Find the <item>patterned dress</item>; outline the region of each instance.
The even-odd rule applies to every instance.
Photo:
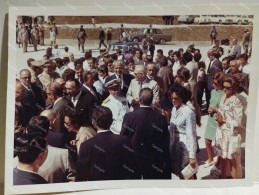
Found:
[[[187,105],[183,104],[177,109],[173,106],[170,122],[169,133],[170,131],[170,148],[172,164],[172,173],[173,173],[179,176],[181,172],[189,163],[189,158],[196,159],[197,142],[196,141],[196,115],[194,111],[190,109]]]
[[[204,138],[214,141],[214,140],[216,136],[216,129],[217,131],[218,124],[215,120],[216,113],[212,114],[213,115],[209,114],[208,116],[208,119],[204,136]],[[222,97],[224,94],[225,93],[221,90],[217,90],[215,89],[211,91],[211,95],[210,104],[211,107],[216,107],[218,108]]]
[[[238,127],[241,125],[243,116],[243,107],[240,101],[237,97],[238,96],[233,95],[225,100],[226,96],[227,95],[223,95],[222,99],[221,99],[219,107],[219,111],[225,119],[226,121],[227,122],[222,125],[217,127],[216,135],[215,150],[219,156],[220,156],[225,159],[225,158],[232,159],[234,158],[236,154],[240,153],[241,136],[238,132]]]

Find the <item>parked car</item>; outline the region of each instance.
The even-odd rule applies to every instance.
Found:
[[[193,23],[194,21],[195,16],[191,15],[180,15],[177,20],[179,24],[180,23]]]
[[[127,38],[129,42],[130,41],[137,42],[141,42],[145,34],[148,38],[152,33],[153,35],[153,39],[155,43],[164,44],[167,42],[171,41],[172,37],[172,35],[170,34],[164,34],[161,29],[153,28],[142,28],[136,33],[128,34]]]
[[[240,25],[244,24],[248,24],[248,16],[244,15],[227,15],[228,19],[229,17],[233,22],[231,23]]]
[[[140,48],[138,43],[136,42],[113,42],[115,43],[111,43],[112,52],[113,51],[117,50],[115,49],[119,49],[123,52],[121,53],[126,53],[124,52],[129,51],[133,56],[135,53],[136,49],[139,49]]]
[[[231,18],[227,17],[224,15],[213,15],[209,16],[209,19],[208,19],[210,23],[227,24],[232,24],[233,22],[233,20]]]
[[[203,24],[209,23],[209,19],[208,15],[198,15],[200,16],[196,16],[194,19],[194,23]]]

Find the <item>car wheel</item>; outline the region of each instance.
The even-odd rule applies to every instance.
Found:
[[[133,37],[133,42],[134,42],[138,43],[139,41],[139,40],[136,36],[134,39]]]
[[[242,25],[242,21],[239,20],[237,24],[240,25]]]
[[[222,20],[219,20],[219,24],[222,24]]]
[[[166,43],[165,39],[162,39],[158,42],[162,45],[164,45]]]

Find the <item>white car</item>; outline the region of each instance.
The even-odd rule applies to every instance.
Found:
[[[179,24],[180,23],[193,23],[194,20],[194,16],[192,15],[180,15],[177,20]]]
[[[228,18],[232,18],[231,19],[233,22],[233,24],[237,24],[240,25],[244,24],[248,24],[248,18],[249,20],[248,16],[244,15],[227,15]]]
[[[212,15],[210,16],[209,17],[209,22],[211,23],[226,24],[232,24],[233,22],[233,20],[232,19],[227,17],[224,15]]]
[[[195,16],[194,23],[203,24],[210,23],[209,20],[209,19],[208,15],[201,15],[196,17]]]

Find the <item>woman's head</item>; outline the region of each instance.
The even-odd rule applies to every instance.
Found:
[[[77,132],[79,129],[84,123],[83,120],[84,122],[84,116],[82,112],[78,110],[73,108],[68,108],[70,109],[67,109],[65,114],[64,121],[64,125],[67,129],[69,131]]]
[[[222,90],[223,88],[223,78],[225,74],[224,72],[218,72],[214,75],[213,80],[213,85],[215,89],[217,89]]]
[[[179,83],[183,83],[187,82],[190,78],[191,74],[190,76],[190,72],[187,68],[183,67],[181,68],[177,71],[177,75],[176,76],[175,81]]]
[[[191,96],[191,92],[185,88],[185,87],[178,83],[175,83],[169,87],[168,94],[169,99],[171,100],[173,104],[176,108],[180,107],[183,102],[184,104],[188,101],[190,100]]]
[[[237,84],[238,85],[237,81],[235,77],[231,75],[225,75],[223,78],[223,88],[224,92],[228,98],[229,97],[231,96],[236,92],[237,88]]]

